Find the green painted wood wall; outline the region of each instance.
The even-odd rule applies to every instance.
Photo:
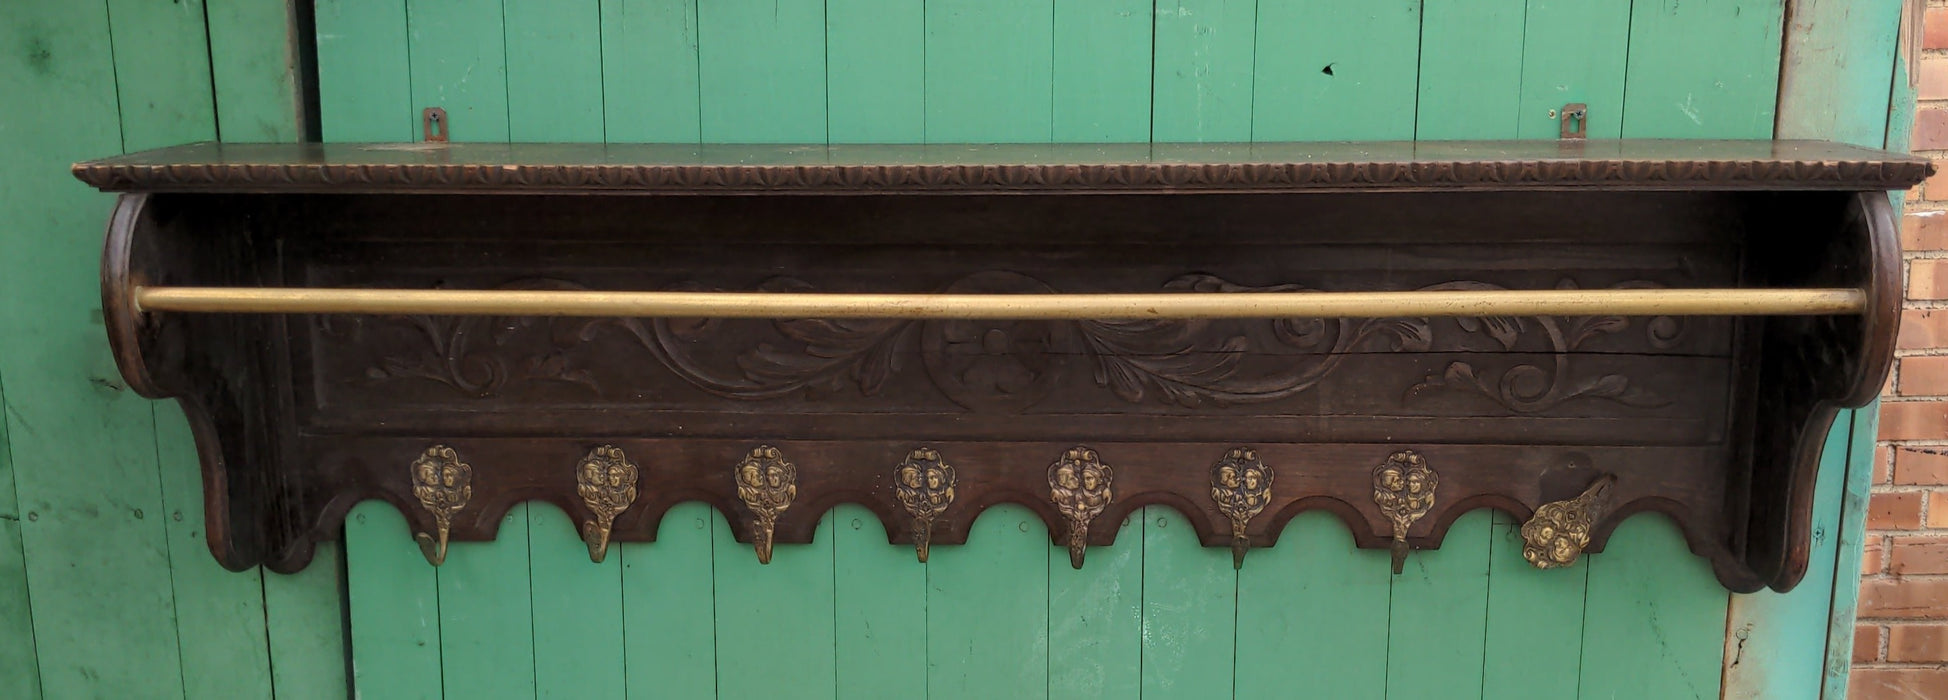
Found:
[[[66,170],[76,160],[197,140],[288,141],[300,137],[284,3],[249,0],[0,0],[0,382],[5,392],[0,458],[0,698],[343,697],[346,676],[336,548],[300,576],[226,572],[216,565],[202,539],[202,493],[187,426],[176,406],[138,398],[122,384],[104,343],[96,270],[104,218],[113,199],[78,185]]]
[[[1456,523],[1443,550],[1415,554],[1405,575],[1389,577],[1384,553],[1354,550],[1337,520],[1310,513],[1239,573],[1223,551],[1200,549],[1175,511],[1149,508],[1078,573],[1028,512],[1004,505],[982,516],[967,546],[938,548],[928,566],[886,542],[877,520],[853,505],[828,513],[812,545],[782,547],[768,568],[730,538],[721,516],[696,503],[671,511],[653,545],[621,545],[605,565],[589,564],[570,519],[550,505],[515,508],[495,543],[458,545],[440,570],[425,566],[399,513],[369,502],[349,518],[342,553],[330,548],[301,576],[222,572],[204,552],[195,465],[179,412],[122,388],[102,342],[93,264],[108,203],[64,174],[72,160],[193,140],[294,140],[299,134],[284,6],[259,0],[0,0],[0,472],[0,697],[335,697],[345,694],[346,653],[360,697],[1294,697],[1717,697],[1729,600],[1661,515],[1625,522],[1607,551],[1563,573],[1529,570],[1506,515],[1479,510]],[[321,129],[329,141],[414,141],[420,107],[444,106],[458,141],[870,142],[1554,138],[1549,111],[1569,101],[1592,105],[1591,137],[1769,138],[1779,86],[1782,0],[315,0]]]

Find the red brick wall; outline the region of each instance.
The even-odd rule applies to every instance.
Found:
[[[1913,138],[1914,151],[1934,158],[1941,172],[1909,193],[1902,231],[1908,293],[1893,377],[1884,391],[1871,501],[1849,696],[1855,700],[1885,700],[1895,698],[1948,698],[1948,3],[1926,10],[1922,58],[1917,69],[1919,102]]]

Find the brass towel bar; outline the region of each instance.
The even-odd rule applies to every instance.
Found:
[[[1820,315],[1863,313],[1868,306],[1864,291],[1844,288],[1770,289],[1650,289],[1098,294],[893,294],[535,290],[455,290],[170,287],[135,287],[131,293],[137,312],[286,313],[705,318],[839,318],[1032,320],[1257,318],[1380,318],[1387,317]]]

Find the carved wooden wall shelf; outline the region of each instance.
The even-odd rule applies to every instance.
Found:
[[[1036,146],[194,145],[75,165],[82,181],[122,195],[109,223],[102,278],[107,327],[124,377],[146,397],[179,399],[190,417],[203,463],[211,550],[225,566],[299,570],[357,501],[378,497],[401,508],[435,564],[451,541],[491,540],[506,508],[530,498],[552,502],[577,518],[594,559],[614,541],[647,541],[670,506],[693,499],[717,506],[758,554],[809,540],[820,514],[842,501],[866,505],[923,561],[930,546],[960,544],[982,508],[1011,501],[1037,511],[1079,567],[1133,509],[1156,503],[1183,510],[1206,545],[1231,548],[1241,564],[1303,509],[1325,509],[1343,518],[1361,548],[1433,549],[1462,512],[1492,506],[1520,518],[1536,566],[1568,566],[1635,511],[1668,514],[1730,590],[1790,589],[1807,569],[1812,486],[1822,440],[1838,409],[1871,401],[1888,372],[1901,294],[1896,235],[1886,193],[1919,183],[1930,166],[1907,156],[1811,142],[1590,142]]]

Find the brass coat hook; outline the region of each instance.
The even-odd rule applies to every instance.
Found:
[[[768,564],[772,558],[775,523],[778,516],[789,507],[797,492],[795,465],[783,458],[779,449],[768,445],[761,445],[750,452],[734,469],[738,496],[753,513],[753,539],[760,564]]]
[[[601,563],[605,558],[614,519],[632,505],[638,494],[639,467],[629,460],[621,448],[609,444],[592,449],[577,466],[578,492],[594,518],[583,523],[582,536],[593,562]]]
[[[1617,480],[1617,476],[1606,474],[1599,477],[1576,498],[1543,504],[1520,529],[1524,542],[1523,558],[1539,569],[1565,568],[1571,565],[1578,559],[1589,542],[1594,524],[1607,508],[1611,488]]]
[[[1234,447],[1211,468],[1211,495],[1221,511],[1229,518],[1232,529],[1231,544],[1235,569],[1241,569],[1244,558],[1250,546],[1246,528],[1250,520],[1261,513],[1270,500],[1274,474],[1273,470],[1262,462],[1252,447]]]
[[[933,522],[954,501],[957,476],[953,467],[942,460],[938,451],[930,448],[919,448],[914,450],[896,467],[894,476],[897,498],[913,518],[912,529],[918,561],[927,563]]]
[[[1373,498],[1392,524],[1391,562],[1393,575],[1402,573],[1409,546],[1406,538],[1409,527],[1428,512],[1435,502],[1435,492],[1438,486],[1438,474],[1428,466],[1424,457],[1411,450],[1402,450],[1391,455],[1373,471]]]
[[[1076,569],[1082,568],[1090,523],[1113,499],[1113,468],[1101,462],[1095,450],[1082,446],[1077,446],[1068,450],[1050,466],[1047,473],[1052,500],[1068,523],[1067,541],[1072,567]]]
[[[457,452],[449,446],[438,444],[429,448],[412,463],[410,470],[414,494],[421,504],[434,518],[435,534],[415,533],[415,538],[428,562],[435,566],[441,565],[445,559],[452,517],[466,506],[471,497],[472,467],[457,458]]]

